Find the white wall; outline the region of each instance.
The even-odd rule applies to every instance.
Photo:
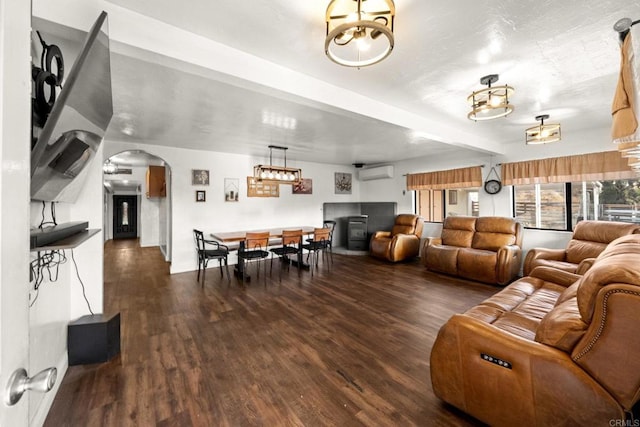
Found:
[[[281,185],[279,198],[247,197],[246,177],[252,174],[254,165],[268,160],[266,152],[264,158],[255,158],[241,155],[190,150],[144,144],[134,144],[106,140],[104,158],[126,150],[141,150],[165,160],[171,168],[171,181],[169,191],[171,198],[171,233],[168,237],[172,241],[171,273],[196,270],[195,255],[192,230],[198,228],[206,232],[247,230],[274,227],[291,227],[304,225],[321,226],[323,219],[322,205],[326,202],[344,202],[359,201],[359,184],[355,177],[355,169],[349,166],[328,165],[288,160],[288,166],[301,168],[304,177],[313,179],[313,191],[311,195],[292,195],[291,186]],[[353,173],[353,187],[351,195],[334,195],[334,172]],[[240,198],[238,202],[225,202],[224,197],[224,178],[238,178],[240,187]],[[206,169],[210,171],[210,186],[195,186],[191,184],[191,169]],[[206,190],[206,202],[195,202],[195,190]],[[228,261],[235,263],[234,253]]]

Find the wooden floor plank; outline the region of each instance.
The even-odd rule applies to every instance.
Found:
[[[158,248],[140,248],[136,239],[105,243],[105,313],[121,313],[121,354],[106,363],[69,367],[44,426],[310,426],[338,425],[345,426],[472,426],[481,424],[437,399],[432,392],[429,374],[429,353],[439,328],[453,314],[463,311],[497,292],[499,288],[430,273],[418,262],[391,264],[366,256],[334,255],[333,265],[324,259],[312,278],[308,271],[284,270],[280,281],[279,263],[274,262],[273,274],[243,284],[233,277],[230,284],[217,268],[208,269],[204,286],[196,280],[197,271],[172,275]]]

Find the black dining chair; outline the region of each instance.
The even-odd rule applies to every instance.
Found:
[[[219,260],[221,277],[223,276],[222,265],[223,261],[227,273],[228,281],[230,281],[230,277],[228,265],[228,260],[229,248],[225,245],[213,240],[206,240],[202,231],[194,229],[193,232],[196,245],[198,264],[198,271],[197,280],[200,280],[200,272],[202,268],[202,287],[204,287],[206,269],[209,261],[218,259]]]
[[[337,224],[335,220],[327,220],[323,221],[323,228],[327,228],[330,230],[329,239],[327,243],[331,258],[332,259],[333,251],[332,253],[333,243],[333,237],[336,225]]]
[[[273,267],[273,254],[277,255],[281,261],[280,274],[280,282],[282,278],[283,265],[285,262],[287,266],[287,270],[289,270],[291,262],[290,256],[295,256],[299,257],[301,249],[303,232],[301,228],[296,230],[282,230],[281,246],[269,250],[272,254],[271,261],[271,272]],[[298,274],[300,274],[300,269],[298,269]]]
[[[313,270],[318,268],[319,260],[319,254],[322,254],[324,256],[328,247],[328,243],[330,236],[330,232],[329,228],[324,227],[320,228],[315,228],[314,230],[313,237],[306,242],[309,242],[303,245],[303,249],[308,250],[307,259],[308,260],[310,255],[312,255],[312,260],[310,264],[310,269],[313,277]]]
[[[245,282],[246,273],[249,265],[249,261],[257,261],[258,263],[257,270],[258,278],[260,273],[260,261],[268,257],[271,253],[266,250],[269,244],[269,239],[270,233],[268,232],[246,232],[244,243],[240,248],[238,252],[238,257],[242,259],[243,263],[242,274],[242,281]],[[266,284],[266,263],[265,265],[265,282]]]

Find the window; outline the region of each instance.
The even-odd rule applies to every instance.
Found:
[[[478,189],[472,188],[463,188],[459,189],[439,190],[422,190],[416,191],[416,200],[417,214],[427,221],[434,222],[442,222],[445,216],[479,216]]]
[[[623,179],[621,180],[586,181],[580,182],[520,185],[513,186],[514,196],[514,211],[516,219],[522,222],[525,227],[534,228],[572,231],[576,223],[583,219],[611,221],[633,222],[640,223],[640,180],[634,179]]]
[[[464,168],[421,173],[407,175],[407,189],[415,191],[415,206],[417,214],[427,221],[436,222],[442,222],[445,215],[478,215],[479,211],[478,198],[478,188],[482,183],[481,165]]]
[[[443,202],[444,198],[443,194],[444,190],[420,190],[415,191],[417,214],[421,216],[425,221],[432,222],[442,222],[444,215],[444,207]]]

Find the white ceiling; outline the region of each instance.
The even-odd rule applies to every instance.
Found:
[[[508,144],[523,144],[524,129],[535,124],[535,115],[550,114],[549,122],[560,121],[565,139],[577,130],[610,127],[610,107],[619,67],[618,37],[611,27],[622,16],[640,20],[640,6],[637,1],[463,0],[454,1],[396,0],[395,50],[381,63],[358,70],[337,65],[324,56],[324,14],[329,0],[268,0],[236,1],[110,0],[103,3],[107,6],[112,44],[112,71],[114,114],[106,139],[245,154],[261,157],[268,156],[267,144],[288,146],[288,159],[338,164],[389,162],[459,150],[501,154]],[[515,112],[507,118],[477,123],[466,119],[469,108],[465,98],[480,87],[479,79],[486,74],[500,74],[499,83],[513,85]]]

